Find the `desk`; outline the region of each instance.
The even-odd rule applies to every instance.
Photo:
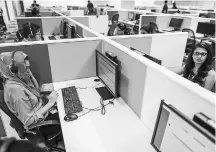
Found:
[[[123,23],[129,26],[133,26],[132,27],[134,26],[136,21],[129,21],[119,20],[120,23]]]
[[[91,112],[81,117],[74,121],[68,122],[64,121],[65,114],[62,96],[61,90],[59,90],[59,97],[57,103],[62,130],[66,149],[67,152],[146,152],[155,152],[154,148],[150,144],[151,136],[149,132],[142,122],[121,98],[116,99],[113,101],[114,105],[109,104],[106,108],[106,115],[101,115],[100,111],[95,112]],[[100,105],[100,97],[99,95],[93,86],[97,85],[96,87],[104,86],[101,82],[96,82],[93,80],[97,77],[92,77],[88,78],[81,79],[62,82],[54,83],[54,90],[57,90],[61,88],[72,86],[76,86],[78,88],[89,87],[86,89],[77,89],[79,97],[82,102],[84,107],[89,108],[94,108]],[[104,100],[105,104],[108,102]],[[83,113],[83,112],[77,114],[79,115]]]

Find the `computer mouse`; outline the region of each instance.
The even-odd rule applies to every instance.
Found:
[[[95,82],[99,82],[101,80],[99,79],[94,79]]]
[[[64,120],[68,122],[71,121],[78,119],[78,116],[77,115],[72,113],[73,114],[67,114],[64,118]]]

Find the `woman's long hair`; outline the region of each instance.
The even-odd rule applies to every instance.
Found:
[[[196,44],[194,48],[191,53],[190,53],[186,62],[185,69],[185,73],[184,71],[183,77],[188,78],[188,77],[193,69],[195,65],[193,58],[194,50],[195,52],[196,48],[204,48],[207,52],[207,56],[205,61],[204,62],[198,70],[198,72],[196,76],[194,77],[194,81],[199,81],[207,76],[208,72],[208,71],[212,69],[212,50],[211,50],[209,45],[205,43],[201,42],[201,43]]]

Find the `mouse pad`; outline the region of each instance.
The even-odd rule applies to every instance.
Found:
[[[106,87],[102,87],[98,88],[95,88],[96,90],[99,94],[103,100],[113,99],[114,97]]]

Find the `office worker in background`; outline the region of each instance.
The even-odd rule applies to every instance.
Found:
[[[125,35],[124,34],[126,28],[126,25],[122,23],[119,23],[116,27],[113,33],[113,36],[121,35]]]
[[[164,5],[162,11],[162,13],[166,13],[167,15],[168,11],[168,4],[167,6],[168,1],[166,0],[165,0]]]
[[[172,9],[178,9],[176,5],[175,1],[172,2],[173,6]]]
[[[4,21],[3,14],[3,10],[0,6],[0,31],[4,32],[8,30],[7,29],[6,25]]]
[[[33,9],[32,7],[31,14],[32,12],[32,17],[40,17],[41,15],[40,14],[40,10],[38,8],[34,7]]]
[[[95,6],[90,2],[87,4],[87,10],[88,8],[87,13],[87,15],[99,15],[97,13],[97,9],[93,7]]]
[[[30,7],[30,8],[34,9],[32,8],[38,8],[39,10],[40,6],[39,4],[37,4],[36,0],[34,0]]]
[[[202,42],[197,44],[193,50],[189,55],[185,65],[182,67],[180,67],[168,68],[172,71],[180,75],[183,75],[183,77],[209,90],[212,90],[215,83],[215,72],[212,67],[212,52],[208,44]]]
[[[104,15],[105,13],[104,14],[104,10],[105,9],[101,8],[99,14],[100,15]]]
[[[141,34],[150,34],[159,33],[159,30],[157,24],[155,22],[151,22],[147,25],[145,24],[140,28]]]
[[[25,42],[26,41],[37,41],[41,40],[41,37],[40,26],[36,24],[29,22],[25,23],[23,25],[23,33],[24,37],[23,41]]]

